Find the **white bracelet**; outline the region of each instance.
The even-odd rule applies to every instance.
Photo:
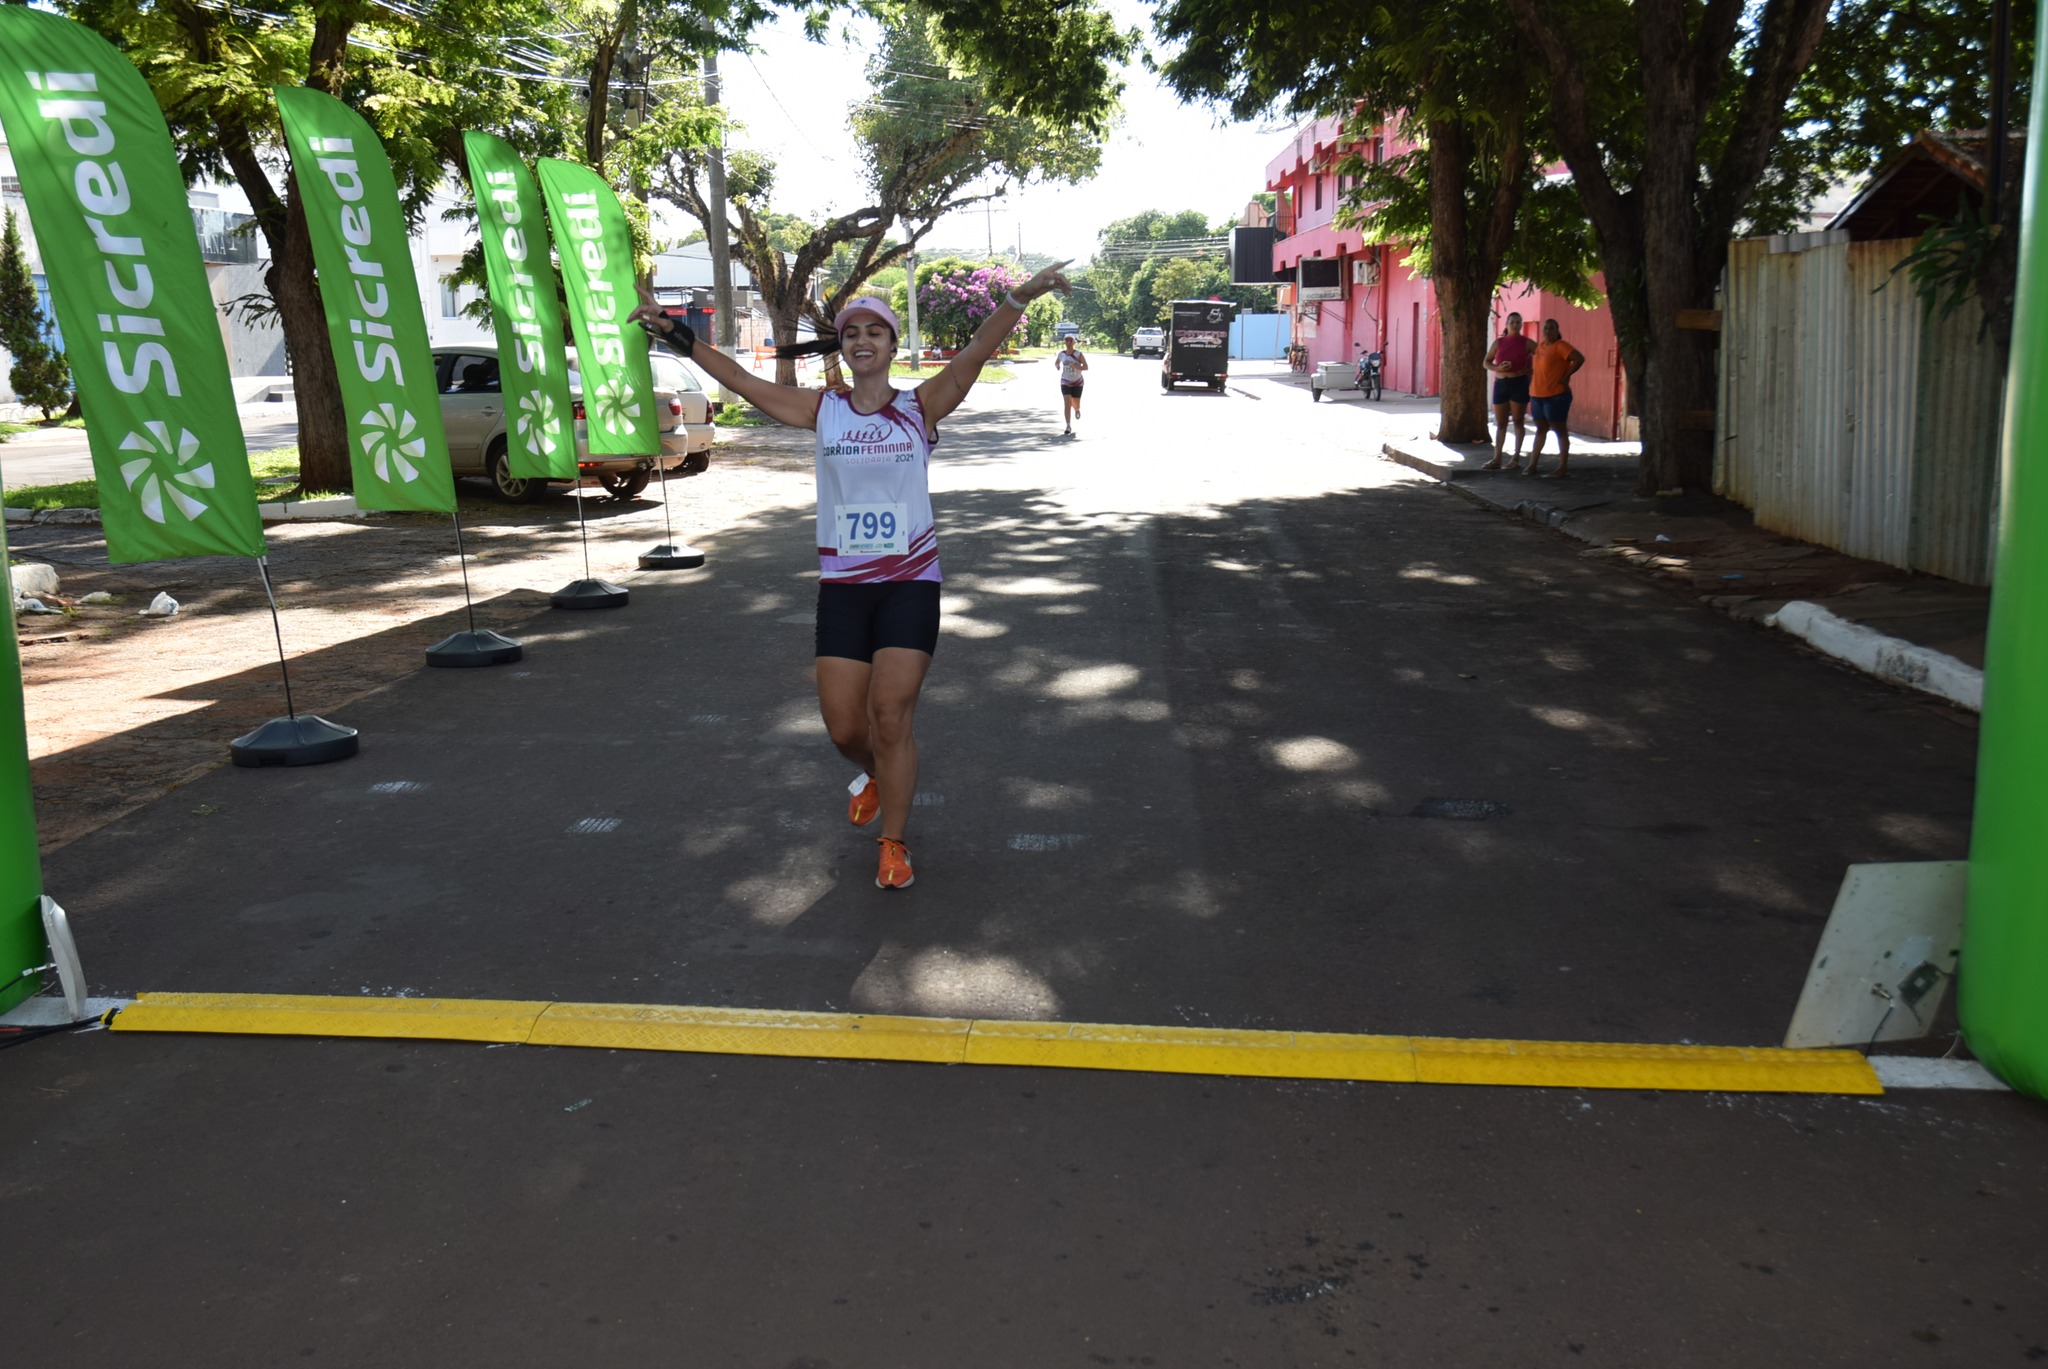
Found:
[[[1026,312],[1028,308],[1027,302],[1019,299],[1012,289],[1006,293],[1005,304],[1021,312]]]

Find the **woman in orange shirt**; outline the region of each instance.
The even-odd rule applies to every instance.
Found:
[[[1561,338],[1561,331],[1556,319],[1546,319],[1542,325],[1543,340],[1535,350],[1532,362],[1530,384],[1530,414],[1536,424],[1535,442],[1526,470],[1528,474],[1537,474],[1546,433],[1553,430],[1558,434],[1559,463],[1551,478],[1565,478],[1568,474],[1569,445],[1567,424],[1572,398],[1569,380],[1585,363],[1585,356]]]

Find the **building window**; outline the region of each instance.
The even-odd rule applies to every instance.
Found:
[[[452,319],[460,317],[463,301],[461,287],[451,279],[444,278],[441,283],[441,311],[444,318]]]
[[[1314,208],[1319,211],[1323,208],[1323,179],[1319,174],[1313,177],[1314,193]]]

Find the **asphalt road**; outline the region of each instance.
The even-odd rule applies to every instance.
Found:
[[[83,429],[52,428],[15,434],[0,443],[0,488],[11,489],[86,480],[93,477],[87,434]],[[256,453],[295,443],[297,429],[296,408],[292,403],[261,402],[241,405],[238,410],[249,452]]]
[[[1226,395],[1158,393],[1154,364],[1098,359],[1078,440],[1061,441],[1049,374],[986,390],[948,424],[935,475],[949,624],[922,707],[916,888],[875,891],[871,840],[843,824],[844,767],[821,737],[809,683],[809,517],[781,509],[705,540],[706,570],[634,583],[630,609],[535,620],[516,668],[422,672],[350,707],[363,755],[309,771],[218,771],[52,856],[45,881],[73,912],[96,993],[171,989],[523,997],[1582,1040],[1774,1044],[1846,864],[1962,855],[1976,733],[1966,719],[1825,664],[1377,460],[1373,415],[1255,380]],[[100,1353],[143,1364],[554,1362],[571,1356],[700,1366],[2019,1364],[2048,1356],[2042,1108],[2011,1096],[1910,1093],[1874,1100],[1322,1084],[444,1045],[86,1034],[0,1053],[0,1217],[28,1255],[9,1276],[15,1343],[26,1360]]]

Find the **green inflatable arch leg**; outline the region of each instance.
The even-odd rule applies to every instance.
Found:
[[[1959,1014],[1969,1048],[2009,1085],[2036,1098],[2048,1098],[2048,207],[2042,203],[2048,172],[2048,101],[2035,101],[2030,120],[2021,224],[2019,275],[2002,449],[2002,499],[1989,633],[1967,911],[1959,976]],[[2034,90],[2048,87],[2048,9],[2042,10]]]
[[[23,688],[17,642],[11,615],[0,635],[0,1012],[39,992],[42,977],[19,978],[21,971],[47,960],[39,908],[41,880],[27,747]],[[0,520],[0,567],[6,563],[5,524]]]

